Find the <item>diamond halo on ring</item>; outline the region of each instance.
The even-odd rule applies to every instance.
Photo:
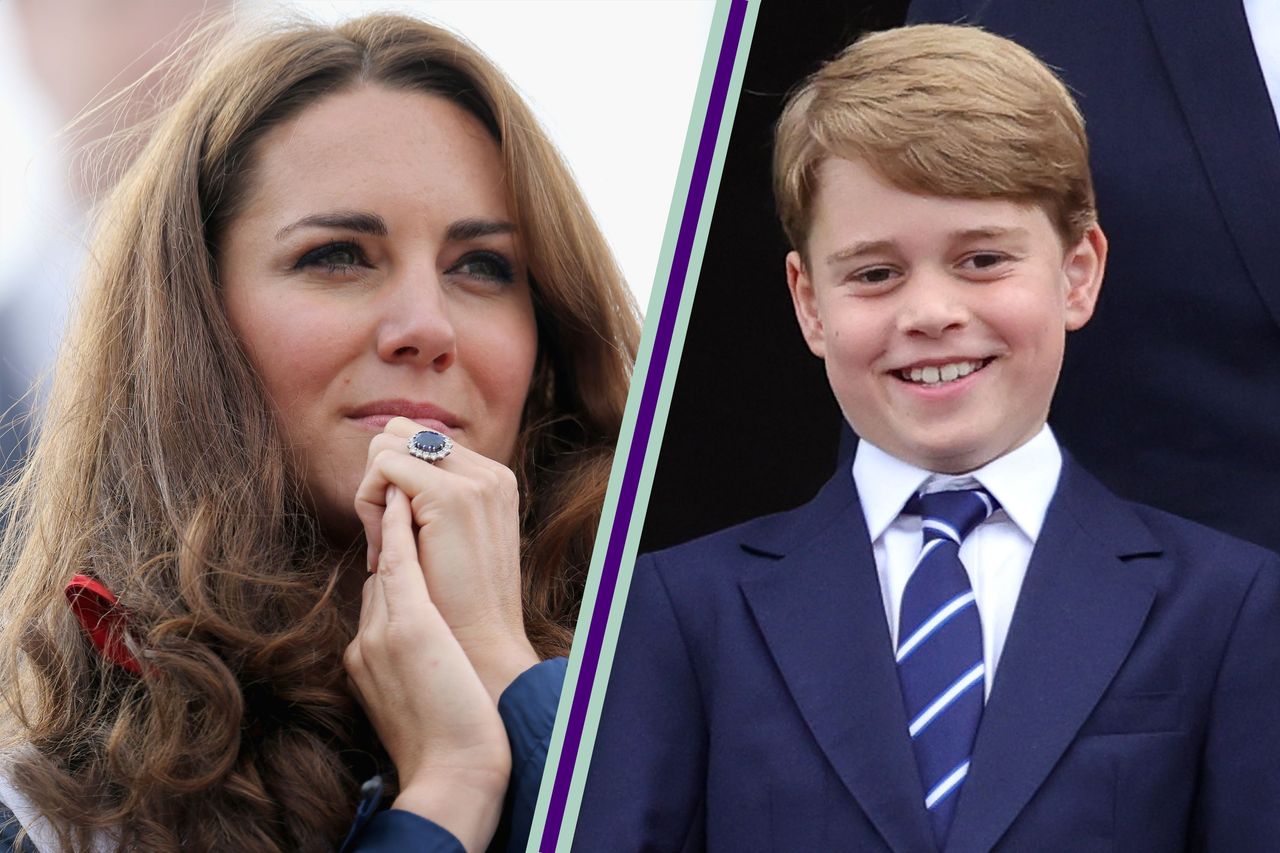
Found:
[[[408,441],[408,449],[410,454],[419,459],[433,463],[443,459],[451,454],[453,447],[453,442],[449,436],[432,429],[424,429],[414,434]]]

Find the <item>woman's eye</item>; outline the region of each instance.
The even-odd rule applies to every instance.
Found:
[[[309,251],[302,256],[296,265],[297,269],[320,267],[325,269],[330,274],[347,271],[356,266],[366,265],[362,253],[357,245],[347,242],[333,242]]]
[[[486,251],[469,253],[461,258],[448,272],[461,275],[504,283],[514,282],[515,275],[513,265],[505,258],[497,253]]]

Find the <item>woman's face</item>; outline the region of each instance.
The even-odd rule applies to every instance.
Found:
[[[227,313],[276,407],[283,429],[330,533],[345,537],[359,531],[352,500],[364,472],[369,441],[394,416],[403,415],[448,434],[462,445],[504,463],[511,462],[537,353],[537,336],[523,248],[506,200],[498,145],[476,118],[440,96],[367,85],[324,97],[286,123],[272,129],[259,143],[243,212],[229,224],[218,256]]]

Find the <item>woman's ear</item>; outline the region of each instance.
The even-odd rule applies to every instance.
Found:
[[[1105,270],[1108,246],[1106,236],[1096,222],[1088,228],[1078,243],[1068,251],[1064,260],[1064,272],[1067,282],[1065,317],[1067,331],[1074,331],[1084,326],[1092,316],[1097,302]]]

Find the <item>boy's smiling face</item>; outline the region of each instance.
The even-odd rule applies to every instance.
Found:
[[[818,185],[805,260],[794,250],[787,258],[788,279],[801,329],[812,351],[825,361],[828,379],[845,417],[860,436],[904,461],[936,472],[959,473],[973,470],[1025,443],[1044,425],[1062,362],[1066,331],[1082,327],[1092,315],[1105,266],[1106,240],[1094,225],[1079,243],[1064,250],[1062,239],[1042,208],[1001,200],[978,200],[919,195],[893,187],[860,161],[830,159],[817,170]]]

